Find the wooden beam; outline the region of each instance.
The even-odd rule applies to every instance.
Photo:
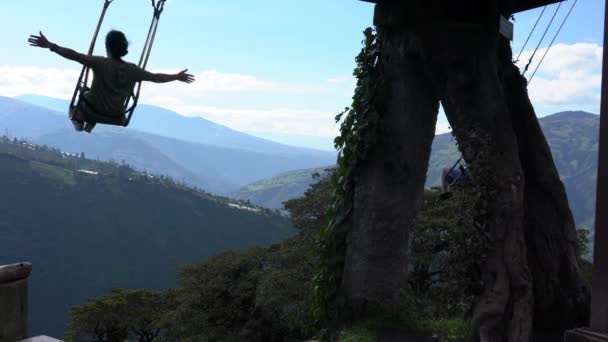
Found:
[[[507,12],[512,13],[516,13],[525,11],[544,6],[556,3],[567,0],[502,0],[503,6]],[[390,1],[395,2],[400,0],[362,0],[363,1],[373,3],[386,2]],[[402,2],[410,0],[401,0]]]
[[[597,182],[596,207],[594,253],[592,283],[591,318],[591,329],[597,332],[608,333],[608,175],[606,174],[608,171],[608,49],[604,49],[603,54],[603,64],[600,113],[600,131]],[[605,16],[604,47],[608,42],[608,6],[605,6]]]
[[[32,263],[19,263],[18,264],[4,265],[0,266],[0,284],[3,284],[18,281],[27,278],[32,270]]]

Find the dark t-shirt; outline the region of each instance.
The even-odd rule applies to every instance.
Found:
[[[94,75],[90,91],[84,95],[89,105],[93,110],[99,114],[111,116],[120,116],[125,110],[125,106],[126,102],[132,93],[137,82],[141,81],[145,72],[135,64],[105,57],[93,56],[91,59],[91,67]]]

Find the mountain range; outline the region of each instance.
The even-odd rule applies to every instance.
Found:
[[[577,226],[593,230],[595,210],[595,199],[597,175],[597,159],[599,139],[599,115],[576,111],[559,113],[541,118],[539,122],[552,151],[555,163],[565,187]],[[258,205],[271,208],[281,208],[284,201],[301,196],[314,181],[312,175],[324,170],[320,169],[298,170],[281,174],[269,179],[261,180],[246,186],[232,193],[234,197],[244,200],[248,200]],[[441,170],[445,167],[450,167],[461,157],[451,134],[436,135],[433,143],[426,183],[427,188],[440,185]]]
[[[213,193],[224,195],[230,193],[247,184],[290,170],[325,166],[335,162],[335,153],[280,144],[239,132],[201,118],[188,118],[160,107],[140,105],[129,128],[100,126],[90,135],[74,132],[66,116],[67,101],[34,95],[24,95],[17,98],[0,97],[0,131],[11,136],[27,138],[34,142],[51,146],[73,153],[84,152],[87,157],[103,160],[124,161],[138,169],[157,174],[163,174]]]

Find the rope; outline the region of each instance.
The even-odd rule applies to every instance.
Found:
[[[529,85],[544,60],[555,41],[562,29],[565,23],[568,19],[578,1],[579,0],[575,0],[573,4],[565,17],[556,33],[553,38],[536,68],[528,81],[528,85]]]
[[[154,10],[154,14],[150,26],[144,47],[138,64],[140,68],[145,69],[149,60],[156,35],[161,15],[163,11],[166,0],[151,0],[151,3]],[[125,114],[127,114],[125,126],[129,124],[135,108],[137,106],[142,86],[142,82],[138,82],[136,89],[132,95],[133,103],[126,111]],[[127,107],[129,102],[129,98],[124,106]]]
[[[549,23],[542,36],[529,61],[525,67],[523,74],[522,72],[522,77],[526,73],[529,67],[532,62],[535,55],[543,41],[557,14],[560,8],[561,8],[562,2],[560,2],[557,7]]]
[[[538,24],[540,20],[543,16],[547,8],[547,6],[544,6],[542,11],[536,21],[534,25],[520,51],[515,61],[516,62],[518,62],[520,57],[528,43]]]
[[[115,0],[105,0],[104,3],[102,12],[99,19],[91,42],[89,47],[88,54],[89,56],[93,55],[94,49],[97,39],[100,30],[109,6]],[[77,96],[80,89],[87,86],[90,72],[89,67],[83,66],[81,73],[78,80],[77,86],[74,92],[70,107],[74,107],[76,103]]]

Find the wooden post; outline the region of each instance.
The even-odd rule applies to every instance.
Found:
[[[21,340],[27,337],[28,305],[28,278],[32,268],[31,263],[21,263],[17,264],[0,266],[0,342],[12,342]]]
[[[608,44],[608,0],[605,5],[605,21],[602,80],[602,89],[600,115],[600,130],[597,181],[596,211],[593,270],[592,281],[591,315],[590,320],[590,329],[577,329],[565,332],[565,342],[597,342],[608,341],[608,211],[608,178],[606,174],[608,170],[608,49],[605,48]]]
[[[592,287],[591,322],[591,329],[598,332],[608,333],[608,175],[606,174],[608,171],[608,48],[608,1],[606,1],[605,16],[604,48],[603,55],[602,88],[600,120],[599,157],[598,161],[596,207],[594,253]]]

